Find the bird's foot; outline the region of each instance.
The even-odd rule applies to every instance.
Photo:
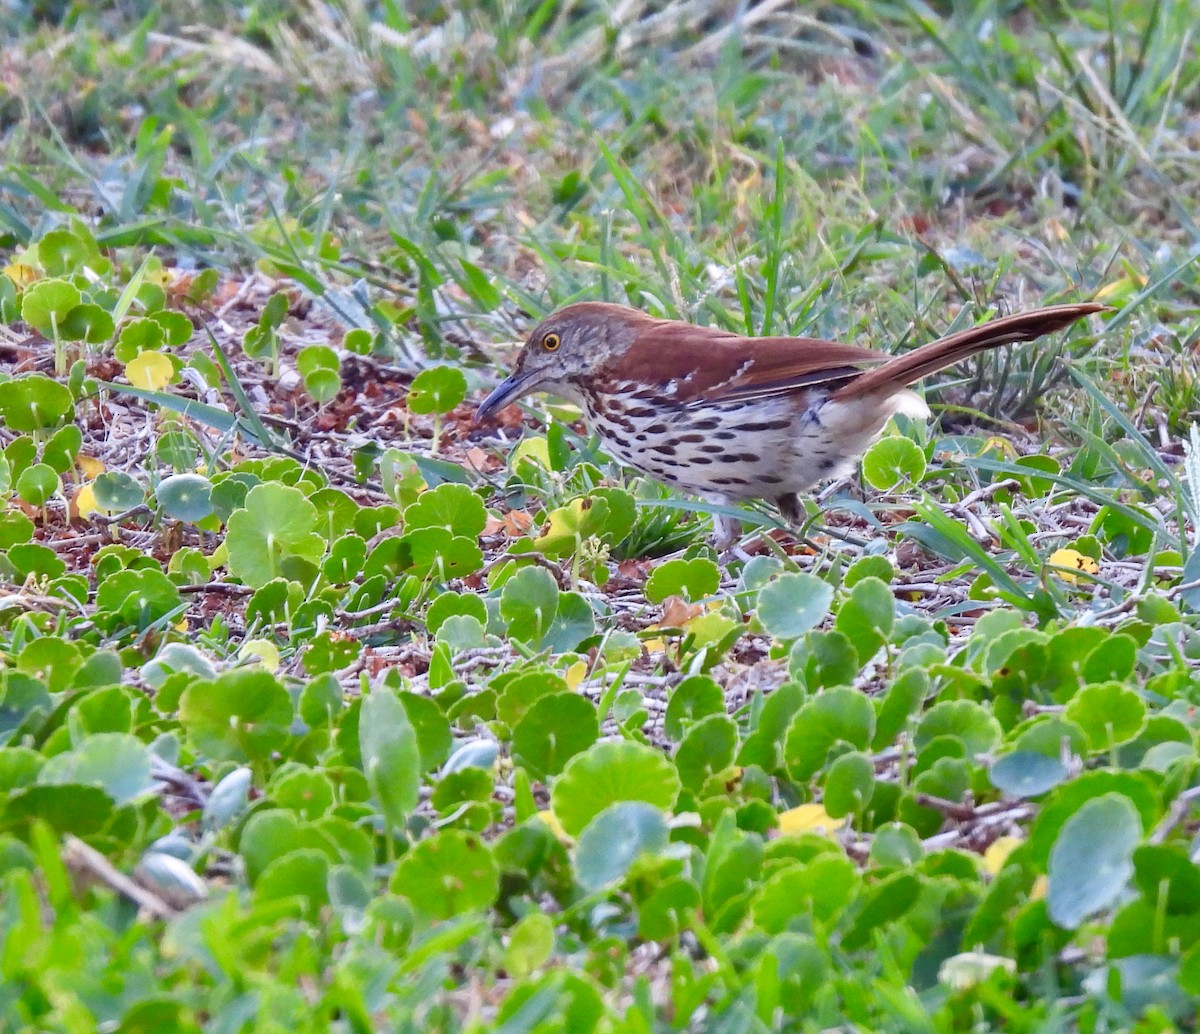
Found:
[[[713,514],[714,531],[712,538],[712,544],[719,554],[723,554],[737,544],[741,537],[742,525],[740,520],[720,514]]]

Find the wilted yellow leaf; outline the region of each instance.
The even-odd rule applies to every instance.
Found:
[[[514,466],[522,459],[528,459],[547,470],[551,470],[547,439],[541,436],[531,436],[521,440],[510,455],[510,464]]]
[[[80,516],[84,517],[91,513],[106,515],[109,511],[99,506],[96,501],[92,484],[84,484],[77,491],[74,498],[75,505]]]
[[[985,441],[981,451],[985,453],[990,451],[994,451],[1011,459],[1016,459],[1018,455],[1016,448],[1010,440],[997,436],[989,436]]]
[[[1099,571],[1099,564],[1095,559],[1071,548],[1060,548],[1049,556],[1047,563],[1052,566],[1077,570],[1092,575],[1097,575]],[[1068,572],[1057,572],[1062,579],[1070,584],[1076,584],[1080,581],[1076,576]]]
[[[549,828],[556,838],[565,843],[569,843],[571,839],[562,826],[556,815],[551,810],[542,810],[537,813],[536,817],[544,823]]]
[[[13,262],[3,267],[0,271],[9,278],[18,289],[23,289],[39,279],[39,273],[33,266],[19,262]]]
[[[1019,838],[1010,836],[997,838],[985,851],[983,857],[983,867],[986,872],[993,876],[997,874],[1006,862],[1009,856],[1022,842]]]
[[[586,677],[588,670],[588,664],[585,660],[580,660],[569,666],[565,673],[565,680],[571,690],[576,690]]]
[[[1111,303],[1128,299],[1145,287],[1148,281],[1146,276],[1134,273],[1128,273],[1127,275],[1114,280],[1098,289],[1093,296],[1093,301]]]
[[[144,351],[126,364],[125,373],[131,384],[137,387],[150,390],[159,390],[168,384],[174,372],[174,367],[165,355],[154,351]]]
[[[824,835],[831,835],[845,824],[846,819],[835,819],[829,815],[821,804],[811,803],[797,806],[779,814],[779,828],[781,833],[815,832]]]
[[[81,454],[76,458],[76,463],[80,471],[87,477],[93,479],[106,470],[105,466],[103,462],[91,456]]]

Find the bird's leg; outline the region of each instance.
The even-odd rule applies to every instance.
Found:
[[[736,544],[741,539],[742,527],[741,521],[736,518],[723,515],[713,514],[713,521],[714,525],[713,546],[719,552],[724,552]]]
[[[712,544],[718,553],[724,553],[736,544],[741,539],[742,525],[739,519],[721,514],[712,514],[713,528]],[[705,495],[706,500],[717,506],[729,506],[730,500],[722,495]]]

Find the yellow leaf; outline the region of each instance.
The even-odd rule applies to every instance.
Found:
[[[39,279],[39,273],[33,266],[19,262],[14,262],[5,266],[0,271],[9,278],[18,289],[23,289]]]
[[[985,850],[983,857],[983,867],[985,871],[994,876],[1000,871],[1010,855],[1022,842],[1018,837],[1005,836],[997,839]]]
[[[556,838],[565,843],[569,843],[571,839],[566,833],[556,815],[551,810],[544,810],[537,812],[536,817],[544,823],[550,830],[554,834]]]
[[[105,466],[103,462],[91,456],[80,454],[76,460],[77,466],[84,476],[93,479],[106,470]]]
[[[159,390],[167,385],[174,373],[174,367],[166,355],[153,351],[144,351],[126,364],[125,373],[131,384],[137,387],[150,390]]]
[[[210,571],[215,571],[227,565],[228,561],[228,552],[225,540],[221,542],[208,557],[208,564]]]
[[[578,542],[595,534],[603,525],[608,516],[609,510],[607,502],[601,498],[586,496],[572,500],[565,506],[556,508],[548,514],[545,526],[534,540],[534,548],[541,552],[556,555],[575,551]]]
[[[238,655],[243,660],[256,658],[260,666],[272,672],[280,670],[280,657],[278,649],[271,641],[264,639],[252,639],[245,642],[240,649]]]
[[[92,484],[84,484],[77,491],[74,498],[75,505],[81,517],[86,516],[91,513],[97,513],[103,515],[107,515],[109,511],[99,506],[96,501]]]
[[[779,828],[781,833],[814,832],[825,835],[831,835],[844,825],[846,819],[835,819],[829,816],[821,804],[811,803],[797,806],[779,814]]]
[[[1099,288],[1094,295],[1094,300],[1098,302],[1109,302],[1127,300],[1143,288],[1148,281],[1146,276],[1134,273],[1130,273]]]
[[[1050,566],[1074,569],[1092,575],[1097,575],[1099,571],[1099,564],[1095,559],[1071,548],[1060,548],[1050,555],[1047,562]],[[1065,581],[1070,584],[1078,584],[1079,578],[1068,572],[1056,572]]]
[[[528,459],[546,470],[551,470],[551,465],[546,437],[532,436],[521,440],[510,455],[510,465],[515,466],[521,459]]]
[[[580,660],[570,666],[565,673],[565,679],[570,689],[576,690],[586,677],[588,670],[588,664],[585,660]]]
[[[1016,459],[1018,455],[1017,451],[1012,442],[1004,438],[997,436],[990,436],[985,440],[981,452],[986,453],[990,451],[994,451],[1011,459]]]
[[[1039,900],[1044,899],[1048,885],[1048,881],[1047,877],[1043,875],[1039,875],[1035,880],[1030,890],[1029,895],[1030,900]]]
[[[695,645],[700,646],[713,645],[721,641],[732,631],[742,624],[721,613],[705,613],[686,622],[683,629],[695,636]]]

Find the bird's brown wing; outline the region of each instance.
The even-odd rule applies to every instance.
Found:
[[[859,373],[859,365],[884,363],[890,357],[867,348],[817,339],[781,337],[747,338],[723,331],[672,321],[649,321],[639,332],[633,346],[605,371],[613,379],[673,387],[674,398],[687,406],[734,401],[745,401],[790,393],[815,385],[842,381]]]
[[[1066,327],[1085,316],[1107,308],[1098,303],[1075,303],[1042,308],[978,324],[895,357],[860,346],[818,339],[794,337],[747,338],[729,332],[672,321],[646,319],[638,329],[633,345],[604,372],[613,379],[673,388],[675,400],[687,405],[696,406],[733,401],[746,401],[790,394],[822,383],[834,388],[833,400],[842,401],[883,392],[896,392],[920,379],[982,351],[1010,343],[1029,341]]]

